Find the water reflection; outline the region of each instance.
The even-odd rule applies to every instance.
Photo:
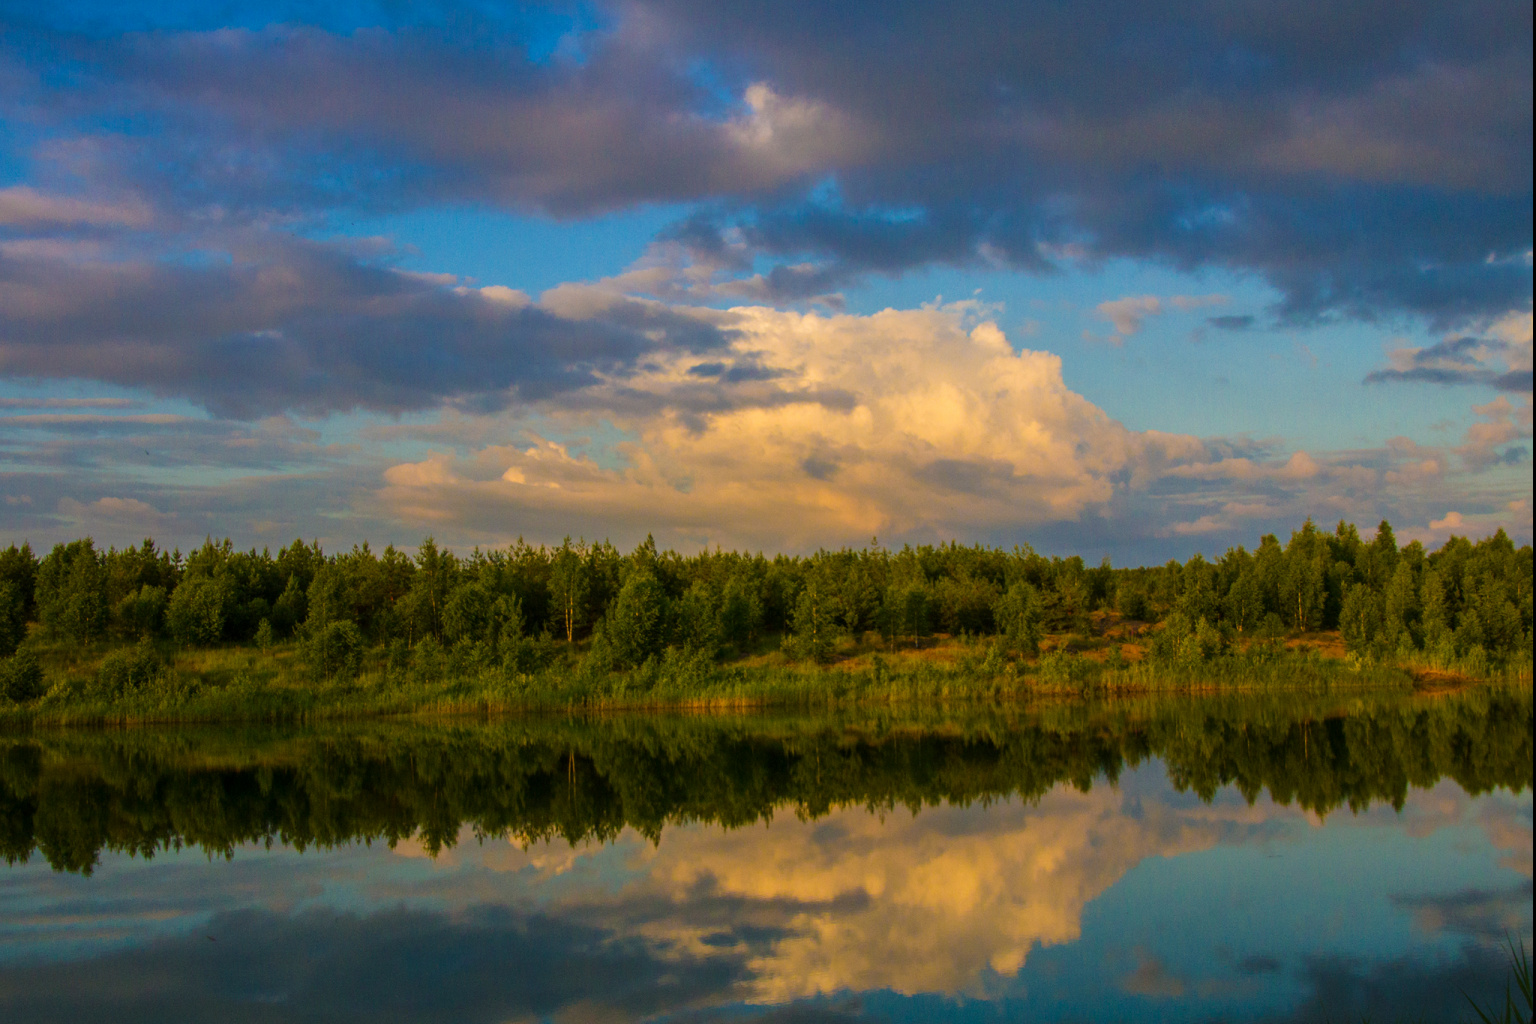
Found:
[[[1461,993],[1503,984],[1498,942],[1531,933],[1530,694],[1420,700],[1241,702],[1051,709],[1013,720],[627,720],[279,734],[222,732],[33,737],[4,740],[4,837],[15,866],[0,874],[0,1011],[9,1019],[715,1019],[1344,1019],[1360,1012],[1464,1015]]]

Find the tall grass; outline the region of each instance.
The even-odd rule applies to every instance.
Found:
[[[292,643],[256,648],[179,649],[167,644],[111,649],[41,648],[50,687],[40,699],[0,707],[0,725],[223,721],[290,721],[418,714],[491,714],[528,711],[788,708],[814,710],[853,706],[965,702],[1005,703],[1079,696],[1131,697],[1140,694],[1288,691],[1331,692],[1370,688],[1412,688],[1414,675],[1400,666],[1351,662],[1318,654],[1269,648],[1224,654],[1204,661],[1125,660],[1117,647],[1085,654],[1057,649],[1031,661],[1011,656],[1000,644],[961,639],[927,651],[894,653],[876,646],[846,650],[842,660],[827,666],[791,661],[775,650],[724,663],[676,647],[634,669],[597,669],[578,647],[553,642],[516,664],[478,646],[447,649],[424,643],[414,650],[373,648],[352,666],[326,675]]]
[[[1523,941],[1518,943],[1513,939],[1508,939],[1508,949],[1511,961],[1510,976],[1506,983],[1503,1008],[1480,1006],[1468,996],[1468,1000],[1480,1024],[1532,1024],[1533,1012],[1533,995],[1531,962]]]

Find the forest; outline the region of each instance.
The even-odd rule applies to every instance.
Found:
[[[1241,657],[1273,657],[1297,636],[1337,631],[1352,665],[1418,665],[1475,677],[1515,671],[1528,677],[1532,648],[1532,548],[1516,546],[1503,531],[1476,542],[1455,536],[1432,552],[1416,541],[1400,547],[1385,520],[1368,540],[1348,522],[1329,533],[1308,520],[1282,544],[1274,534],[1216,557],[1135,569],[1042,555],[1025,545],[1008,550],[958,544],[826,550],[807,556],[659,550],[650,538],[626,555],[610,544],[566,540],[557,547],[526,545],[457,554],[426,538],[413,555],[391,546],[376,552],[366,543],[333,554],[299,540],[275,554],[208,540],[194,552],[166,551],[147,538],[139,547],[101,549],[89,538],[58,545],[40,557],[25,543],[0,553],[0,704],[109,702],[148,692],[174,704],[202,684],[170,667],[206,651],[202,662],[279,666],[283,680],[332,684],[366,676],[387,682],[468,677],[526,681],[544,672],[582,678],[654,678],[664,665],[707,675],[713,665],[826,666],[856,649],[902,654],[950,637],[984,645],[986,673],[1025,671],[1073,651],[1090,651],[1117,667],[1123,645],[1102,640],[1112,622],[1136,659],[1188,667]]]

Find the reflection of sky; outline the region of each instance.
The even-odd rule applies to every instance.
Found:
[[[1172,790],[1156,763],[1085,794],[1062,786],[1038,801],[871,814],[859,808],[728,831],[701,825],[668,830],[657,847],[629,831],[608,846],[516,845],[464,835],[457,847],[431,860],[413,843],[312,853],[242,848],[228,864],[196,852],[166,853],[148,862],[108,855],[93,878],[54,873],[38,862],[0,873],[0,1009],[8,1019],[84,1017],[109,1006],[125,1020],[175,1007],[179,1019],[259,1019],[298,1012],[363,1019],[388,1008],[417,1019],[582,1019],[758,1013],[792,1002],[810,1019],[850,1013],[889,1018],[1202,1020],[1218,1016],[1292,1018],[1320,1001],[1324,1013],[1373,992],[1410,999],[1414,1014],[1432,1012],[1423,988],[1460,1014],[1460,989],[1498,977],[1501,941],[1531,936],[1531,793],[1470,798],[1451,782],[1411,794],[1403,811],[1338,812],[1325,820],[1262,800],[1251,808],[1229,788],[1210,805]],[[416,1005],[424,988],[442,998]]]

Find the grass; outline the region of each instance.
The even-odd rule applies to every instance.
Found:
[[[1061,697],[1289,690],[1317,691],[1466,685],[1471,678],[1412,666],[1352,662],[1327,638],[1253,645],[1200,662],[1172,662],[1150,659],[1139,645],[1114,636],[1049,638],[1039,658],[1019,659],[984,637],[943,637],[896,648],[873,636],[845,641],[830,665],[791,661],[772,638],[723,663],[672,648],[640,668],[598,672],[584,657],[583,645],[534,640],[522,659],[524,671],[498,664],[491,652],[479,646],[433,651],[374,648],[364,651],[355,670],[321,677],[302,656],[298,645],[183,649],[162,641],[148,655],[150,668],[133,674],[121,667],[132,648],[33,643],[49,688],[40,699],[0,706],[0,725],[130,724],[144,722],[290,721],[423,714],[491,714],[527,711],[787,708],[806,709],[973,701],[1010,703]],[[1529,682],[1528,664],[1510,677]]]

